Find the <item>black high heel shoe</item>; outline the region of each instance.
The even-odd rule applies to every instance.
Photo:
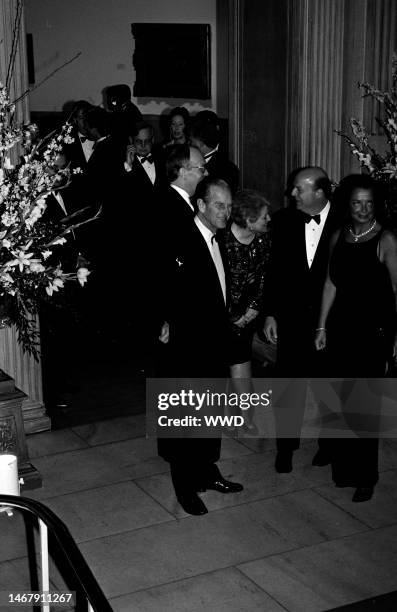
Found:
[[[352,502],[354,502],[358,503],[368,501],[372,498],[374,491],[374,487],[357,487],[354,493],[352,498]]]

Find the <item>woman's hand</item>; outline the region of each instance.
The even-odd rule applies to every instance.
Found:
[[[274,317],[270,316],[268,316],[265,321],[264,329],[264,333],[266,338],[271,344],[276,345],[277,343],[277,323]]]
[[[253,321],[258,315],[260,311],[250,308],[248,308],[245,314],[235,321],[234,322],[235,325],[241,328],[245,327],[247,325]]]
[[[167,344],[169,341],[169,324],[168,322],[164,322],[162,326],[159,338],[159,341],[163,343],[163,344]]]
[[[396,364],[397,362],[397,334],[394,340],[393,351],[393,359]]]
[[[324,329],[320,329],[316,331],[315,342],[316,351],[317,350],[323,350],[326,346],[326,330]]]

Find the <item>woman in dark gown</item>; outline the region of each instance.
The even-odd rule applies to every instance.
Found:
[[[344,378],[380,378],[385,375],[388,363],[395,353],[397,270],[397,238],[382,226],[380,219],[378,187],[371,177],[364,175],[351,175],[342,180],[338,192],[348,206],[348,223],[332,237],[328,276],[324,287],[322,306],[315,342],[318,350],[326,349],[329,376]],[[330,444],[332,475],[336,486],[351,486],[356,488],[352,501],[366,501],[371,498],[378,479],[378,445],[379,415],[375,406],[349,406],[345,405],[344,419],[355,437],[334,439]],[[352,382],[343,380],[340,391],[341,402],[346,401],[352,389]]]

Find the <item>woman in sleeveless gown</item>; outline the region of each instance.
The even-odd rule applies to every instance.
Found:
[[[382,226],[379,205],[378,187],[371,177],[364,175],[351,175],[342,180],[338,191],[348,207],[347,224],[332,237],[328,275],[324,288],[322,305],[315,342],[318,350],[326,349],[328,369],[327,375],[331,377],[358,379],[380,378],[385,375],[388,363],[395,353],[397,270],[397,238]],[[378,452],[379,412],[375,403],[363,400],[362,405],[348,401],[356,384],[352,381],[344,380],[340,385],[339,396],[344,406],[343,418],[347,426],[330,444],[332,476],[337,487],[351,486],[356,488],[352,501],[366,501],[371,498],[378,479]]]

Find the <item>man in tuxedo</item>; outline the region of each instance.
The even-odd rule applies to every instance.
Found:
[[[65,145],[65,153],[71,165],[71,169],[79,168],[84,169],[92,153],[94,144],[94,140],[91,136],[86,121],[86,117],[89,112],[95,108],[92,104],[85,100],[79,100],[74,105],[71,115],[71,122],[73,126],[71,134],[73,138],[73,142],[69,144]]]
[[[169,338],[168,343],[167,376],[178,379],[191,377],[207,379],[226,377],[228,373],[228,355],[229,333],[227,306],[227,278],[221,250],[216,239],[218,229],[224,228],[230,215],[232,201],[230,189],[224,180],[205,178],[198,186],[195,196],[198,213],[186,220],[183,231],[173,235],[168,255],[168,292],[162,298],[168,301]],[[208,511],[197,492],[209,489],[224,493],[240,492],[243,485],[224,480],[216,464],[220,456],[221,438],[207,438],[159,439],[159,454],[170,463],[171,475],[177,499],[186,512],[195,515],[204,515]],[[192,161],[199,161],[199,153],[191,149],[190,166]],[[194,172],[192,168],[186,172]]]
[[[167,224],[170,230],[176,234],[183,231],[184,226],[186,222],[190,222],[195,213],[194,206],[192,202],[192,198],[198,185],[208,174],[203,156],[198,148],[184,144],[178,144],[176,145],[170,145],[167,150],[166,163],[166,174],[169,182],[169,186],[162,195],[161,208],[162,213],[168,220]]]
[[[164,159],[158,155],[152,153],[154,137],[154,131],[152,126],[148,123],[144,122],[137,123],[136,132],[126,150],[126,158],[124,165],[126,172],[125,186],[127,203],[131,199],[133,207],[138,208],[149,210],[157,191],[166,186],[165,167]]]
[[[233,195],[237,190],[239,181],[239,170],[235,164],[229,160],[225,154],[219,149],[220,135],[219,126],[212,120],[200,118],[194,121],[191,128],[190,141],[192,145],[197,147],[204,156],[207,172],[212,177],[221,178],[229,184]]]
[[[268,340],[277,346],[276,376],[293,379],[315,377],[321,373],[318,353],[315,349],[314,340],[321,304],[322,292],[327,270],[330,238],[337,225],[336,215],[330,203],[331,183],[325,171],[319,167],[303,167],[295,174],[291,194],[296,203],[296,207],[288,207],[277,212],[272,219],[273,236],[267,299],[267,311],[269,315],[266,319],[264,331]],[[292,452],[299,447],[299,436],[305,405],[306,385],[297,381],[285,395],[276,410],[277,440],[276,471],[283,473],[292,471]],[[319,440],[319,450],[313,460],[313,465],[325,465],[329,463],[326,440]]]
[[[157,299],[158,294],[168,294],[167,263],[168,259],[167,254],[171,251],[171,259],[173,244],[183,235],[186,225],[190,226],[195,213],[195,209],[192,200],[197,186],[207,174],[203,157],[199,150],[186,144],[177,144],[168,146],[165,161],[166,175],[168,183],[167,187],[160,189],[156,194],[157,200],[152,217],[152,237],[153,247],[150,252],[146,251],[145,266],[147,301],[145,315],[148,343],[148,353],[150,360],[156,351],[155,347],[157,343],[159,333],[158,328],[162,326],[160,337],[167,336],[168,325],[167,314],[164,304]],[[156,283],[151,282],[153,278],[157,278]]]

